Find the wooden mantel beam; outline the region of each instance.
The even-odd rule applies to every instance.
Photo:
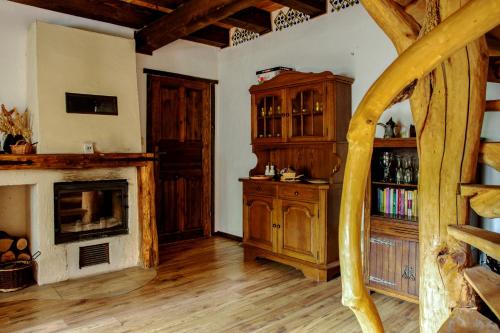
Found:
[[[53,0],[49,1],[43,0],[11,0],[9,1],[36,7],[72,15],[119,25],[137,29],[142,28],[148,24],[162,17],[164,13],[122,1],[116,0],[104,0],[100,1],[78,0],[66,1],[68,0]]]
[[[171,13],[164,16],[160,19],[136,33],[136,50],[140,53],[151,54],[155,50],[178,39],[183,38],[218,21],[228,17],[246,8],[256,5],[261,0],[189,0]]]
[[[299,11],[312,17],[326,13],[327,9],[327,5],[326,0],[271,0],[274,2],[279,4]]]

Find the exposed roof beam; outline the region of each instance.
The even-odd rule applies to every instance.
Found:
[[[175,9],[187,1],[188,0],[141,0],[152,5],[169,8],[171,9]]]
[[[10,1],[63,13],[96,20],[138,29],[142,28],[148,24],[158,19],[164,15],[163,13],[117,0],[53,0],[49,1],[43,0],[10,0]]]
[[[134,5],[148,8],[153,10],[160,11],[164,13],[169,13],[173,11],[173,9],[165,7],[153,2],[152,0],[120,0]]]
[[[178,39],[186,37],[195,32],[246,8],[254,5],[261,0],[189,0],[171,13],[164,16],[138,32],[135,37],[136,41],[136,48],[137,52],[150,54],[155,50],[165,45]]]
[[[229,46],[229,34],[230,36],[229,30],[224,28],[213,25],[210,25],[193,33],[186,37],[184,39],[196,42],[210,45],[222,48]]]
[[[271,0],[274,2],[282,5],[288,7],[292,8],[299,11],[312,17],[326,13],[327,7],[326,0]]]
[[[238,12],[220,21],[220,22],[251,31],[262,34],[272,31],[271,20],[271,14],[264,10],[254,7],[249,7]]]

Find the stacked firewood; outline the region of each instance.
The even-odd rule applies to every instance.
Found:
[[[32,259],[29,248],[28,239],[24,237],[17,237],[11,236],[5,232],[0,231],[0,263],[2,263],[20,260],[21,261],[28,261]]]

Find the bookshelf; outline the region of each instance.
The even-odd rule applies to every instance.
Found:
[[[417,205],[418,191],[418,159],[415,138],[404,139],[375,139],[371,168],[365,199],[364,258],[364,268],[365,282],[367,289],[411,302],[418,303],[419,272],[418,223]]]

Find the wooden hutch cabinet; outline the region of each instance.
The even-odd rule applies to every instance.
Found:
[[[341,195],[344,163],[347,151],[346,135],[351,115],[351,91],[352,79],[335,75],[330,72],[316,73],[292,72],[283,73],[264,83],[250,88],[252,103],[251,118],[252,148],[258,159],[257,166],[250,172],[250,176],[262,175],[268,162],[274,164],[278,170],[290,166],[310,180],[292,183],[275,180],[253,180],[249,178],[240,179],[243,183],[243,240],[246,260],[262,257],[299,268],[307,277],[319,281],[326,281],[339,272],[338,243],[338,219]]]
[[[419,273],[419,249],[418,218],[416,214],[418,161],[415,138],[407,139],[375,139],[370,178],[368,182],[364,214],[365,218],[364,269],[366,286],[371,290],[412,302],[418,303]],[[389,153],[392,157],[393,161],[389,170],[391,179],[384,180],[384,174],[381,160],[383,153]],[[411,181],[401,182],[396,180],[398,164],[402,170],[410,168],[411,172]],[[413,163],[402,163],[403,158],[410,159]]]

